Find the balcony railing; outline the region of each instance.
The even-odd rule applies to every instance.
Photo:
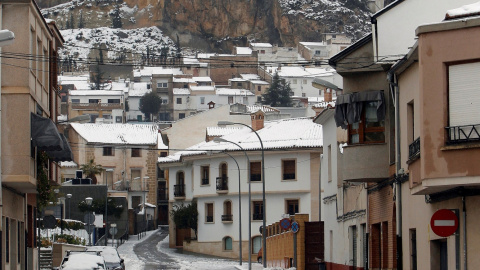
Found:
[[[185,197],[185,186],[184,184],[180,184],[178,185],[174,185],[174,196],[177,197]]]
[[[222,221],[233,221],[233,215],[222,215]]]
[[[216,180],[216,188],[217,192],[221,191],[228,191],[228,177],[217,177]]]
[[[206,216],[206,222],[213,222],[213,216]]]
[[[119,103],[71,103],[71,105],[72,109],[87,110],[100,110],[100,109],[104,110],[121,109],[123,108],[123,104]]]
[[[412,142],[409,146],[409,160],[413,160],[419,157],[420,155],[420,138],[418,138]]]
[[[263,220],[263,214],[261,213],[254,213],[253,216],[253,220]]]
[[[202,185],[208,185],[209,183],[209,179],[208,178],[206,179],[202,179],[201,182]]]
[[[475,124],[477,125],[471,125],[457,126],[447,127],[445,128],[447,132],[448,139],[448,143],[452,144],[459,143],[467,142],[480,141],[480,124]]]

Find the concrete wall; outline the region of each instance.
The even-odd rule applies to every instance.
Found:
[[[85,246],[73,245],[69,244],[65,244],[53,243],[52,251],[53,263],[53,267],[60,267],[63,257],[67,255],[67,251],[83,251],[85,250]]]

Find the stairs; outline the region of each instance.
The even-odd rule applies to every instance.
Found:
[[[40,269],[47,269],[51,270],[53,267],[53,261],[52,250],[50,249],[40,249],[40,262],[39,260]]]

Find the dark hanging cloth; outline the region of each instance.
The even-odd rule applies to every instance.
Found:
[[[46,151],[47,155],[51,158],[50,159],[56,162],[65,161],[73,161],[73,153],[69,144],[66,138],[63,134],[59,134],[62,139],[63,143],[63,150],[55,151]]]
[[[56,126],[51,119],[43,117],[33,113],[31,113],[31,133],[32,145],[39,150],[44,151],[59,151],[64,150],[64,143]]]
[[[342,127],[343,129],[347,129],[349,124],[353,124],[359,122],[361,119],[362,111],[363,113],[364,102],[368,102],[377,101],[377,118],[379,122],[385,119],[385,100],[383,91],[379,91],[373,91],[355,92],[337,96],[335,107],[335,114],[334,118],[336,122],[337,127]]]

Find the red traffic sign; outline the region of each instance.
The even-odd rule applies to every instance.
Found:
[[[432,215],[430,223],[433,232],[439,236],[443,237],[447,237],[455,233],[458,227],[458,219],[456,215],[452,210],[445,209],[438,210]]]
[[[284,218],[280,221],[280,225],[283,230],[289,230],[291,226],[291,222],[290,219],[286,218]]]

